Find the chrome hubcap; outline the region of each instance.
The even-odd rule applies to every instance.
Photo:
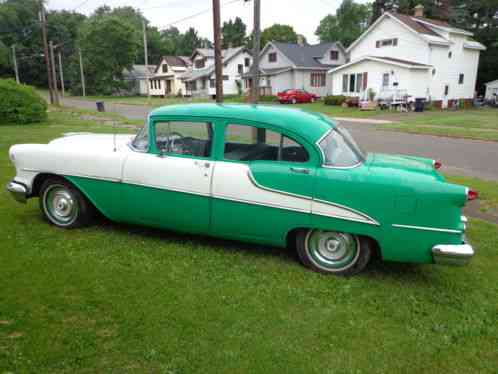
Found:
[[[306,243],[308,252],[311,258],[316,265],[329,270],[341,270],[355,263],[359,253],[359,246],[357,238],[355,236],[345,233],[330,231],[314,230],[308,234]]]
[[[63,186],[55,185],[50,187],[45,191],[44,198],[44,204],[46,213],[54,223],[66,225],[72,223],[77,217],[78,211],[78,207],[72,194]]]

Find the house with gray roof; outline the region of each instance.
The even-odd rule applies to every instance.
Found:
[[[186,88],[186,95],[196,97],[214,97],[216,93],[214,49],[197,48],[191,57],[192,66],[181,78],[185,84]],[[223,73],[223,91],[224,95],[234,95],[239,93],[242,89],[243,84],[242,79],[243,74],[248,73],[252,60],[251,55],[245,47],[239,47],[235,48],[229,48],[222,51]]]
[[[181,78],[191,67],[192,64],[190,58],[185,56],[163,56],[160,62],[156,67],[150,81],[150,92],[152,96],[160,96],[162,97],[172,95],[185,95],[186,91],[185,85]]]
[[[287,89],[302,89],[320,96],[325,96],[330,91],[332,83],[327,71],[346,63],[347,57],[345,50],[340,42],[331,42],[312,45],[301,43],[285,43],[272,41],[266,44],[260,55],[260,86],[266,94],[274,95]],[[250,74],[245,74],[245,87],[249,88],[253,82]]]
[[[126,83],[127,87],[127,94],[132,95],[148,95],[147,84],[147,76],[152,77],[154,73],[156,67],[153,65],[148,65],[146,68],[146,65],[132,65],[131,69],[125,69],[122,74],[122,80]]]

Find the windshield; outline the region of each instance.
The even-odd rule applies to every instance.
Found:
[[[134,149],[145,152],[148,150],[149,139],[148,138],[148,124],[147,122],[138,133],[134,139],[131,144]]]
[[[366,156],[356,143],[348,131],[343,128],[336,127],[327,134],[319,143],[321,149],[324,156],[324,164],[327,165],[337,167],[351,167],[363,162]]]

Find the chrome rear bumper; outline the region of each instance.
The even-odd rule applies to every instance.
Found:
[[[7,184],[6,188],[12,195],[15,200],[22,203],[26,203],[27,199],[28,192],[26,187],[18,182],[12,181]]]
[[[474,251],[471,245],[464,243],[458,245],[437,245],[432,248],[432,252],[434,261],[437,264],[462,266],[468,264],[470,260],[474,255]]]

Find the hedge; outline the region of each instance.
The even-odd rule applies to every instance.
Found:
[[[326,96],[324,99],[324,104],[327,105],[341,105],[346,101],[347,97],[342,95],[329,95],[331,96]]]
[[[23,124],[46,121],[47,117],[47,105],[44,99],[40,97],[32,87],[18,84],[13,79],[0,79],[0,124],[10,123]]]

